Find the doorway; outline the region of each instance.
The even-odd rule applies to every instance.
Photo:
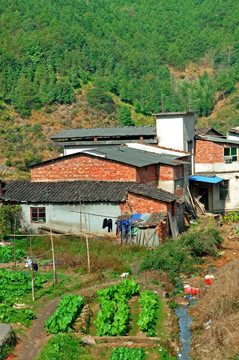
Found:
[[[205,208],[205,210],[207,210],[208,212],[209,208],[208,193],[208,188],[199,188],[199,195],[201,195],[200,201],[204,204]]]

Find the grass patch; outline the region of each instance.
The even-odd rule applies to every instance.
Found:
[[[122,246],[114,244],[113,240],[109,238],[102,239],[91,239],[89,243],[91,266],[91,272],[106,271],[114,273],[131,272],[130,264],[135,261],[141,258],[145,255],[147,250],[143,247],[133,244],[126,244]],[[54,238],[55,255],[58,268],[64,269],[72,269],[82,274],[87,273],[86,240],[71,236],[73,237],[60,237]],[[32,253],[36,256],[44,253],[51,249],[50,238],[48,237],[33,237],[30,239],[29,237],[16,241],[16,249],[24,249],[27,253]],[[50,252],[41,258],[41,263],[48,265],[46,261],[51,257],[51,252]]]

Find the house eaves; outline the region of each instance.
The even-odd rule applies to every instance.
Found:
[[[72,181],[50,182],[38,182],[20,181],[22,180],[9,183],[4,189],[1,199],[6,202],[43,204],[52,203],[84,203],[105,202],[120,203],[126,201],[128,192],[130,192],[144,196],[153,199],[165,202],[171,202],[180,198],[178,196],[161,189],[153,188],[144,184],[138,184],[134,182],[108,181],[96,181],[86,180]]]

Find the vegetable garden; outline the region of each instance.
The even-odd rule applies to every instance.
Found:
[[[148,290],[141,291],[140,285],[136,283],[135,279],[127,279],[117,284],[113,285],[101,290],[96,291],[96,298],[94,295],[84,300],[81,296],[69,294],[62,296],[61,300],[52,316],[45,322],[45,328],[49,334],[55,334],[55,341],[63,344],[62,337],[65,336],[75,349],[76,343],[83,334],[77,331],[76,323],[81,317],[85,305],[91,308],[93,313],[91,317],[87,334],[96,336],[98,343],[104,342],[106,337],[110,339],[125,336],[126,341],[132,326],[132,314],[131,301],[136,302],[139,309],[139,313],[134,325],[137,327],[135,338],[138,336],[141,341],[147,341],[147,337],[159,336],[156,330],[156,326],[159,316],[159,312],[163,312],[162,301],[156,292]],[[128,359],[142,360],[151,358],[145,350],[138,345],[139,348],[133,349],[118,345],[114,350],[109,348],[105,358],[112,360],[117,359],[127,360]],[[153,344],[152,352],[159,354],[159,359],[174,359],[155,341]],[[78,355],[78,359],[95,359],[95,354],[92,358],[88,347],[85,351],[80,342],[78,346],[82,348]],[[39,360],[45,360],[47,355],[51,353],[54,339],[51,339],[48,344],[39,356]],[[60,357],[65,359],[63,352]],[[74,354],[71,355],[74,359]]]

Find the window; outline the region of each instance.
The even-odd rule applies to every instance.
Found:
[[[226,163],[233,162],[237,161],[238,160],[237,151],[237,147],[225,147],[224,150],[224,159]]]
[[[219,183],[219,188],[220,200],[224,201],[225,200],[229,199],[229,180],[224,180],[224,181]]]
[[[32,207],[31,210],[31,222],[34,223],[45,223],[46,221],[46,212],[45,207]]]

